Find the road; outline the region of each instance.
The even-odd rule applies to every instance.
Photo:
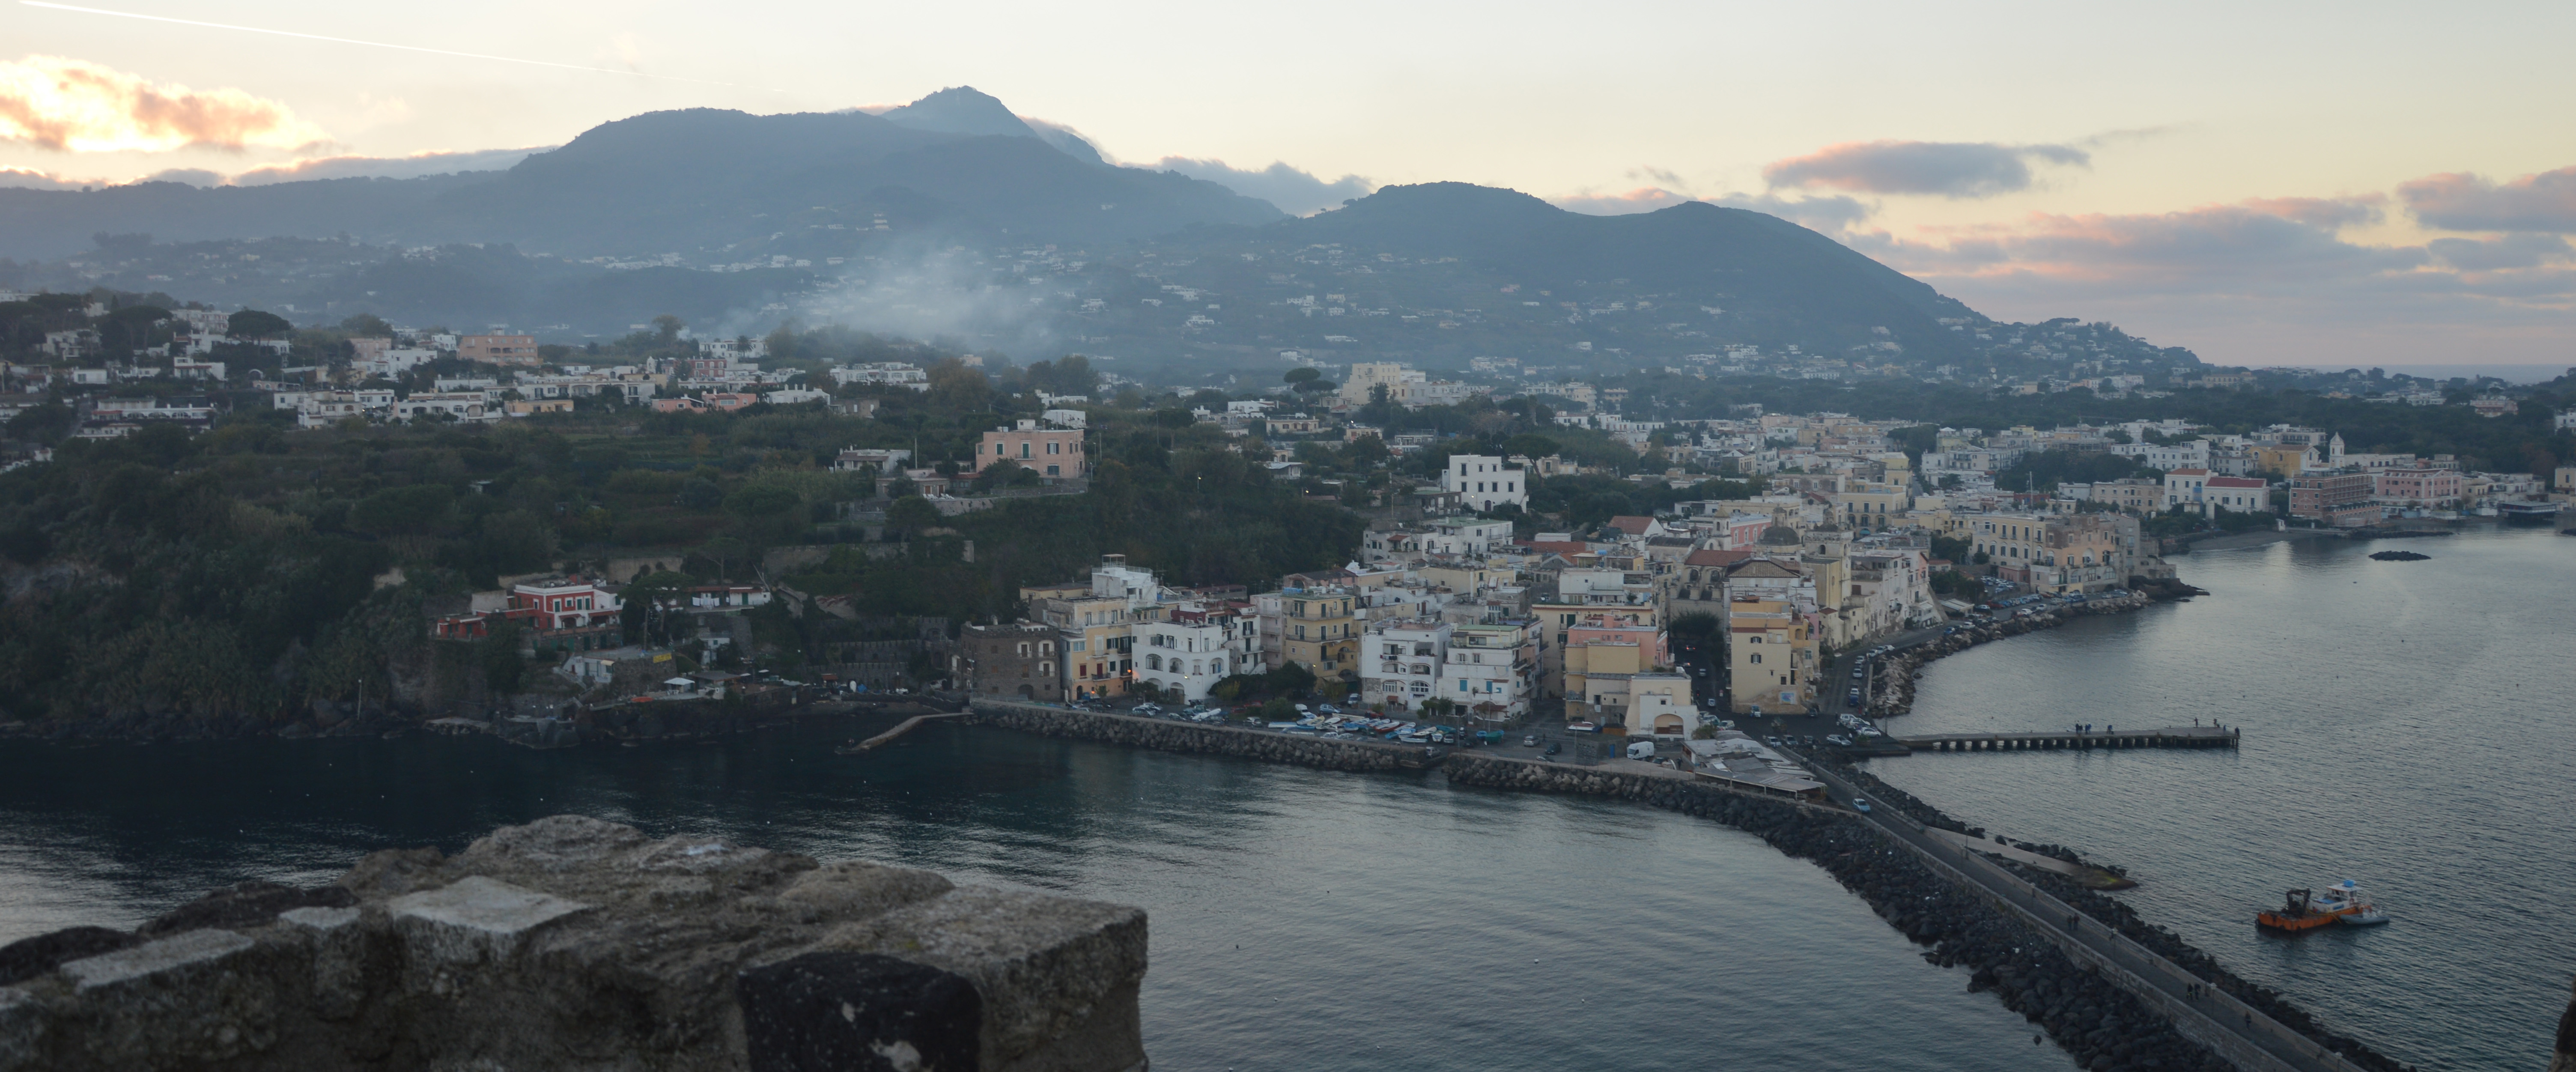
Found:
[[[2071,941],[2115,965],[2135,981],[2153,989],[2171,1016],[2198,1016],[2204,1031],[2223,1032],[2277,1063],[2274,1067],[2302,1072],[2361,1072],[2356,1065],[2226,994],[2205,987],[2202,980],[1988,861],[1983,855],[1943,843],[1925,834],[1916,823],[1888,808],[1872,808],[1863,819],[1936,866],[1977,885],[1999,901],[2024,912],[2023,921],[2065,943]],[[1861,793],[1848,781],[1789,752],[1826,785],[1829,798],[1848,807]]]

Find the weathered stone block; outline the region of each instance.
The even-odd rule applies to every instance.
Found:
[[[456,970],[510,960],[523,951],[536,933],[548,924],[588,910],[593,906],[481,876],[469,876],[443,888],[404,895],[388,902],[385,908],[405,946],[407,984],[411,989],[447,993],[456,985]]]
[[[374,853],[328,890],[234,887],[165,920],[239,919],[230,927],[190,929],[135,947],[123,932],[69,933],[8,947],[21,978],[0,988],[0,1070],[400,1068],[438,1070],[541,1068],[566,1072],[738,1072],[752,1067],[974,1069],[990,1072],[1125,1072],[1143,1064],[1136,995],[1144,968],[1144,915],[1132,909],[1025,893],[956,888],[932,872],[857,862],[832,865],[704,837],[648,838],[631,828],[570,815],[497,831],[451,859],[431,849]]]
[[[1130,907],[981,887],[968,887],[834,931],[826,947],[870,950],[938,967],[972,978],[984,997],[983,1066],[987,1071],[1126,1068],[1144,1060],[1137,1000],[1146,965],[1146,921],[1143,911]]]
[[[817,952],[743,972],[737,982],[750,1072],[971,1072],[977,1068],[983,1003],[973,983],[960,975],[882,955],[850,952]]]
[[[365,997],[366,939],[359,925],[361,911],[347,907],[312,907],[289,910],[277,916],[279,925],[309,941],[313,967],[311,976],[315,1015],[327,1020],[339,1020],[354,1015]]]
[[[183,933],[124,950],[63,964],[60,975],[74,987],[70,1003],[81,1026],[75,1058],[92,1067],[124,1069],[183,1068],[239,1058],[269,1048],[276,1039],[279,988],[288,982],[283,964],[256,962],[257,942],[232,931],[204,930]]]

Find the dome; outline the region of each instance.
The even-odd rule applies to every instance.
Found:
[[[1796,530],[1784,524],[1774,523],[1763,531],[1757,542],[1762,545],[1773,545],[1794,546],[1802,543],[1802,539]]]

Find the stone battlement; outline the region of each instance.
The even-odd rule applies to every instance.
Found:
[[[935,873],[859,861],[828,862],[700,837],[649,838],[633,828],[573,815],[497,830],[451,858],[433,849],[378,851],[332,885],[309,891],[249,883],[185,907],[133,933],[83,927],[0,947],[0,1071],[144,1069],[943,1070],[1121,1072],[1145,1067],[1137,994],[1146,968],[1146,916],[1137,908],[952,883]]]

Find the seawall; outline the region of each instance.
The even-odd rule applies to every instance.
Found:
[[[1430,766],[1432,748],[1376,742],[1336,740],[1219,725],[1198,724],[1019,703],[978,699],[961,718],[967,723],[1060,738],[1077,739],[1164,751],[1226,756],[1323,769],[1351,771],[1387,771]]]
[[[154,1069],[514,1069],[744,1072],[979,1068],[1012,1072],[1140,1072],[1145,1066],[1137,995],[1146,966],[1146,916],[1133,907],[951,883],[935,873],[853,860],[833,863],[698,837],[649,838],[630,827],[572,815],[497,830],[452,858],[432,849],[378,851],[332,885],[306,890],[256,883],[217,892],[130,933],[80,927],[0,947],[0,1072]]]

